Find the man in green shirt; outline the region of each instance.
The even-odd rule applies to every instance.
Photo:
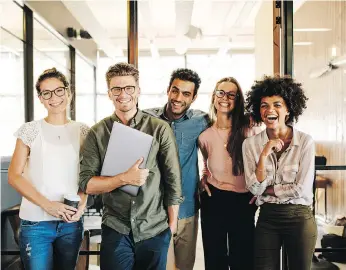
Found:
[[[167,252],[172,233],[175,233],[179,206],[182,201],[181,190],[181,174],[175,138],[169,125],[163,121],[143,113],[136,107],[140,91],[138,83],[139,71],[132,65],[125,63],[118,63],[108,69],[106,76],[108,88],[108,95],[115,107],[115,113],[96,124],[92,127],[85,141],[81,153],[80,188],[88,194],[101,194],[104,206],[104,213],[102,219],[102,235],[100,259],[101,270],[114,269],[120,270],[125,269],[166,269]],[[143,160],[139,160],[125,172],[111,177],[100,176],[101,171],[114,121],[124,124],[148,134],[154,137],[150,152],[148,156],[145,170],[138,167]],[[141,186],[137,196],[131,196],[118,188],[124,185],[132,185]]]

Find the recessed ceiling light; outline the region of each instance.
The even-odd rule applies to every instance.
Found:
[[[294,31],[297,32],[324,32],[331,31],[331,29],[329,28],[295,28]]]
[[[294,46],[308,46],[314,44],[311,42],[294,42]]]

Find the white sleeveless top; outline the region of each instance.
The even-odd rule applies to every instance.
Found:
[[[30,153],[24,171],[24,177],[29,180],[40,193],[51,201],[63,201],[64,194],[77,194],[78,190],[79,168],[79,154],[80,146],[87,134],[89,129],[86,125],[81,123],[72,121],[64,125],[52,125],[43,120],[28,122],[22,125],[14,135],[30,148]],[[21,219],[32,221],[38,221],[61,220],[52,216],[47,213],[40,207],[23,197],[19,215]]]

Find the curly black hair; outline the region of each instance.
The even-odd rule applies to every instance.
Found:
[[[194,95],[193,95],[194,97],[197,93],[201,83],[201,80],[198,74],[194,71],[190,69],[184,68],[180,68],[175,70],[174,70],[171,75],[169,86],[169,88],[170,88],[175,78],[176,79],[180,79],[178,80],[193,82],[195,86],[194,89]]]
[[[279,96],[283,98],[286,104],[289,114],[288,118],[285,123],[292,124],[290,123],[297,122],[299,117],[303,112],[306,107],[306,102],[308,99],[305,95],[301,83],[297,82],[292,78],[288,76],[281,76],[277,75],[273,77],[269,76],[264,76],[263,80],[256,80],[251,89],[247,94],[246,103],[246,111],[250,113],[256,123],[262,122],[260,111],[260,107],[261,101],[263,97],[274,96]]]

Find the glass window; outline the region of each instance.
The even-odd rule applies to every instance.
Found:
[[[70,55],[69,48],[60,38],[54,35],[51,31],[47,29],[36,19],[34,19],[34,86],[39,76],[44,70],[49,69],[54,67],[61,72],[66,76],[68,81],[70,81]],[[34,101],[34,119],[36,120],[45,117],[47,113],[44,107],[40,102],[40,101],[37,97],[37,93],[35,88]]]
[[[25,122],[24,101],[23,47],[23,43],[18,37],[21,30],[15,27],[9,27],[9,25],[16,26],[22,25],[22,20],[23,14],[21,8],[12,2],[4,2],[1,17],[8,12],[13,11],[12,17],[2,17],[0,22],[4,23],[0,29],[0,80],[1,84],[0,91],[0,127],[1,131],[0,150],[0,156],[8,156],[12,154],[15,146],[16,139],[13,135],[16,130]],[[3,26],[7,26],[8,29],[4,29]],[[14,33],[8,31],[13,29]]]
[[[76,93],[76,120],[84,123],[91,126],[95,123],[95,106],[94,102],[96,97],[95,94],[94,66],[88,63],[83,57],[76,53],[76,85],[75,89]]]
[[[0,24],[1,28],[3,28],[8,32],[20,39],[23,40],[23,10],[19,5],[12,1],[0,1]]]
[[[109,98],[108,95],[104,94],[105,95],[97,95],[96,102],[96,108],[97,106],[96,115],[96,121],[99,121],[106,117],[111,115],[114,111],[114,106],[112,102]]]

